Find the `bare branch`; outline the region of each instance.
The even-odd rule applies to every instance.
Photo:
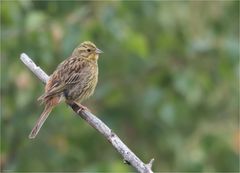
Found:
[[[75,111],[75,113],[78,115],[82,118],[90,125],[93,127],[103,135],[113,146],[122,156],[124,160],[124,163],[127,163],[135,168],[138,172],[143,173],[152,173],[152,166],[154,159],[150,159],[152,160],[147,164],[144,163],[129,149],[113,131],[104,123],[98,118],[90,112],[87,110],[83,110],[76,104],[73,103],[68,105]],[[22,53],[20,57],[20,58],[25,65],[44,83],[46,83],[49,78],[49,76],[39,67],[24,53]]]
[[[27,55],[24,53],[22,53],[20,57],[20,58],[25,65],[44,83],[46,83],[49,78],[49,77],[40,67],[36,66],[36,64],[32,61],[33,60],[29,58],[28,55]]]

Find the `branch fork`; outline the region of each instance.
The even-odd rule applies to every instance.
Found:
[[[80,106],[75,103],[67,103],[73,110],[73,111],[83,119],[91,126],[101,133],[123,157],[124,163],[128,164],[135,168],[139,173],[153,173],[152,169],[152,165],[155,159],[151,159],[149,163],[146,164],[139,159],[121,140],[110,128],[97,117],[90,112],[90,111],[86,109],[82,109]],[[31,58],[29,58],[27,54],[23,53],[20,56],[21,61],[42,81],[45,85],[49,77],[40,67],[39,67],[33,62]]]

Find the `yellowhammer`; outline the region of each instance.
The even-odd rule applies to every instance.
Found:
[[[28,138],[35,138],[43,124],[54,107],[62,101],[66,101],[68,103],[75,103],[79,105],[82,109],[86,108],[80,104],[82,101],[92,95],[95,89],[98,79],[98,66],[97,61],[100,53],[104,53],[99,49],[92,43],[88,41],[84,41],[86,42],[81,43],[79,47],[75,48],[71,56],[62,62],[53,73],[50,77],[45,87],[45,93],[38,99],[45,103],[45,108],[33,129],[32,130]]]

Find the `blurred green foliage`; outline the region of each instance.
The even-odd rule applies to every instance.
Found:
[[[43,109],[36,100],[42,94],[44,86],[19,60],[19,55],[23,52],[27,53],[32,59],[50,75],[58,64],[71,54],[73,50],[77,45],[85,40],[91,40],[101,49],[105,52],[99,59],[99,82],[94,96],[84,103],[95,114],[117,133],[122,140],[145,162],[154,157],[153,171],[195,171],[199,172],[230,171],[239,171],[240,133],[238,126],[239,112],[239,1],[185,1],[179,2],[137,1],[93,1],[89,2],[71,1],[1,1],[1,166],[1,170],[27,172],[52,171],[125,172],[134,171],[130,166],[123,164],[120,156],[104,138],[79,117],[75,116],[73,111],[63,104],[57,107],[52,113],[35,140],[29,140],[28,135],[36,120]]]

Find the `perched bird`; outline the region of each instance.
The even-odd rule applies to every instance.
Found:
[[[45,93],[37,99],[45,103],[45,108],[40,117],[36,123],[29,136],[30,139],[35,138],[43,124],[49,115],[53,108],[57,105],[62,101],[66,101],[68,103],[76,103],[82,109],[87,109],[79,103],[81,103],[84,100],[93,94],[98,80],[98,66],[97,61],[99,57],[99,53],[104,53],[99,49],[94,44],[89,41],[85,41],[75,48],[71,56],[62,62],[53,73],[50,77],[46,84],[45,89]]]

